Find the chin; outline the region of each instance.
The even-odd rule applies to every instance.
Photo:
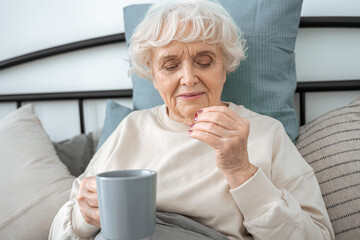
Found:
[[[193,105],[188,107],[182,111],[185,118],[189,118],[194,119],[195,115],[196,112],[202,108],[204,108],[204,106],[200,105]]]
[[[181,120],[184,124],[189,126],[194,123],[195,113],[202,107],[197,106],[193,106],[191,107],[183,107],[180,109],[178,109],[178,113],[176,114]]]

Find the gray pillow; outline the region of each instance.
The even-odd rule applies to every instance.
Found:
[[[240,68],[228,75],[223,92],[222,99],[242,105],[254,111],[276,118],[282,122],[290,138],[294,141],[298,134],[298,127],[296,114],[293,105],[293,97],[297,81],[296,77],[294,48],[299,25],[302,0],[260,0],[256,1],[242,0],[218,0],[235,20],[247,42],[247,59],[240,64]],[[134,75],[132,76],[133,84],[133,95],[134,109],[142,109],[152,107],[163,103],[162,99],[153,86],[146,80]],[[143,18],[151,4],[132,5],[124,8],[124,17],[126,40],[128,44],[135,28]]]
[[[346,106],[327,113],[300,128],[299,135],[296,145],[302,155],[305,159],[313,168],[319,183],[326,207],[335,232],[336,239],[359,239],[360,233],[360,130],[360,97],[357,100]]]
[[[84,172],[89,162],[93,156],[95,151],[94,142],[94,137],[92,132],[88,134],[81,134],[73,137],[73,138],[59,142],[53,142],[57,154],[62,162],[66,165],[70,172],[73,176],[77,177]]]

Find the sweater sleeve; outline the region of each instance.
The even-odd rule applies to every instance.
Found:
[[[106,141],[93,157],[86,169],[84,173],[74,180],[70,195],[70,199],[63,205],[55,217],[50,230],[49,239],[93,239],[100,230],[98,227],[88,224],[83,217],[80,211],[77,199],[76,199],[80,184],[80,183],[85,177],[94,176],[100,171],[107,171],[102,166],[106,165],[110,155],[112,154],[118,142],[122,125],[121,123],[118,127]]]
[[[80,176],[74,181],[73,186],[71,191],[70,200],[65,203],[61,208],[55,217],[52,224],[50,231],[49,239],[92,239],[100,229],[97,227],[86,223],[79,209],[78,203],[76,199],[77,192],[79,188],[79,184],[84,177],[85,177],[85,173]]]
[[[97,159],[99,154],[96,154],[89,164],[87,168],[84,173],[74,180],[70,195],[70,199],[63,205],[57,214],[54,219],[50,230],[49,239],[68,239],[66,240],[75,239],[93,239],[96,234],[101,228],[88,224],[84,219],[80,211],[78,203],[76,198],[79,189],[80,183],[85,177],[90,176],[94,176],[93,166]]]
[[[267,176],[260,167],[254,176],[246,182],[235,189],[231,190],[232,195],[244,217],[244,225],[249,233],[253,235],[254,239],[295,239],[299,240],[304,239],[334,239],[334,234],[321,193],[319,185],[312,169],[305,161],[298,152],[295,146],[287,136],[285,132],[280,129],[275,137],[272,155],[271,176]]]

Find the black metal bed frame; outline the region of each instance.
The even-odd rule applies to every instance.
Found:
[[[64,100],[77,100],[78,104],[80,120],[80,125],[81,133],[85,133],[83,101],[87,99],[125,98],[132,98],[132,89],[124,89],[122,90],[88,91],[72,92],[58,92],[42,93],[20,94],[6,94],[0,95],[0,102],[16,102],[18,108],[22,102],[29,101],[41,101]],[[12,67],[21,64],[39,59],[82,49],[114,43],[125,42],[125,33],[117,34],[80,41],[38,51],[11,58],[0,62],[0,70]],[[300,97],[300,125],[305,125],[306,92],[338,91],[345,91],[360,90],[360,79],[355,80],[320,81],[304,82],[298,82],[296,90]],[[301,17],[299,28],[360,28],[360,17]]]

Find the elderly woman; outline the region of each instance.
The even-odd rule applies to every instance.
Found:
[[[166,104],[148,110],[136,111],[124,119],[91,161],[87,169],[74,183],[70,199],[60,210],[53,223],[50,238],[93,238],[100,229],[95,175],[101,172],[119,169],[142,168],[157,170],[158,174],[157,210],[184,215],[233,239],[334,239],[332,229],[313,170],[303,159],[278,121],[255,113],[239,105],[220,100],[227,73],[234,71],[244,57],[244,41],[240,37],[239,31],[229,14],[218,3],[202,0],[166,1],[152,6],[144,19],[134,32],[129,49],[132,66],[131,71],[151,80]]]

